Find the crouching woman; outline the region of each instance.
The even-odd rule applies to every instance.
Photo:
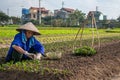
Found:
[[[33,35],[40,35],[39,30],[30,22],[27,23],[16,29],[18,32],[19,30],[19,33],[15,35],[14,40],[12,42],[9,50],[6,57],[6,62],[12,61],[11,60],[15,62],[23,60],[27,60],[36,59],[40,60],[43,55],[45,58],[44,50],[44,46],[37,40],[36,39]]]

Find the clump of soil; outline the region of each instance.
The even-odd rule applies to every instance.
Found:
[[[0,79],[5,80],[109,80],[114,76],[118,74],[119,74],[120,70],[120,41],[113,41],[113,42],[102,44],[100,49],[99,49],[96,47],[97,52],[98,53],[93,56],[87,56],[85,57],[81,56],[77,56],[73,55],[72,51],[67,49],[66,49],[65,53],[61,59],[59,60],[49,60],[47,66],[45,63],[44,67],[49,68],[62,70],[66,70],[70,72],[72,74],[55,74],[49,73],[49,72],[43,75],[40,73],[30,73],[22,71],[1,71],[0,74]],[[44,60],[40,61],[42,62],[46,61]]]

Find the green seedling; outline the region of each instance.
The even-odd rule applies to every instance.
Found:
[[[96,50],[92,48],[87,46],[83,46],[83,47],[75,49],[74,51],[75,55],[90,56],[96,54]]]

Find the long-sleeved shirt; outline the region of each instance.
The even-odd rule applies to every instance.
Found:
[[[35,39],[36,38],[32,36],[30,39],[26,40],[24,36],[23,38],[23,33],[21,32],[17,34],[16,34],[13,41],[12,42],[6,57],[6,61],[10,61],[12,58],[12,54],[14,50],[15,49],[11,46],[15,45],[20,47],[26,51],[30,52],[33,53],[31,52],[42,53],[40,54],[44,55],[44,50],[45,52],[44,47],[39,41]],[[29,58],[27,56],[23,54],[24,59],[25,58]]]

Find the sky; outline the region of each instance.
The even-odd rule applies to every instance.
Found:
[[[59,9],[62,8],[62,2],[64,2],[64,3],[63,7],[68,8],[77,9],[81,11],[86,14],[90,11],[94,11],[96,10],[96,6],[98,6],[98,11],[102,12],[103,15],[107,15],[107,18],[110,19],[115,19],[119,17],[120,15],[120,0],[40,0],[41,4],[41,7],[45,7],[47,9],[52,11],[52,13],[55,9]],[[26,8],[29,9],[31,7],[39,7],[39,0],[0,0],[0,11],[2,11],[10,16],[11,16],[21,17],[22,13],[21,15],[22,8]]]

